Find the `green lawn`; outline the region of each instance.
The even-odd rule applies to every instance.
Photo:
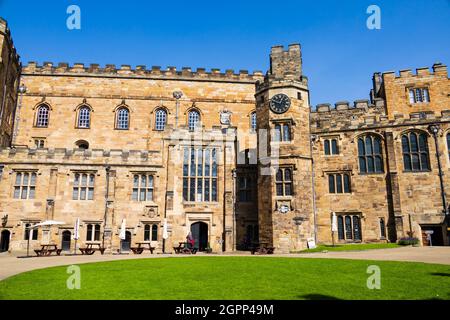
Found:
[[[336,246],[328,245],[319,245],[314,249],[307,249],[299,252],[302,253],[307,253],[327,251],[358,251],[378,249],[395,248],[403,247],[395,243],[375,243],[373,244],[356,244],[334,245]]]
[[[15,276],[0,282],[0,299],[141,299],[187,299],[191,300],[254,299],[421,299],[450,299],[450,266],[418,263],[375,261],[262,257],[191,257],[187,258],[172,258],[128,260],[80,265],[81,269],[81,290],[68,290],[65,283],[69,276],[66,272],[67,267],[58,267],[33,271]],[[381,290],[369,290],[365,284],[369,276],[366,272],[368,265],[378,265],[381,270]]]

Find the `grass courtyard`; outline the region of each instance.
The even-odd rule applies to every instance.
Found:
[[[129,300],[140,299],[173,300],[180,299],[195,300],[266,299],[270,300],[287,299],[444,299],[450,299],[450,266],[419,263],[377,261],[259,257],[189,257],[185,258],[158,258],[81,264],[81,290],[68,290],[65,284],[68,278],[67,267],[57,267],[32,271],[14,276],[0,282],[0,299],[47,299],[51,300],[66,299],[84,299]],[[367,269],[371,265],[378,265],[381,271],[381,290],[369,290],[366,285],[368,276]]]

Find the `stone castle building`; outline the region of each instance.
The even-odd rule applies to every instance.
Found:
[[[305,249],[312,238],[318,243],[377,242],[394,242],[403,237],[416,236],[427,246],[430,237],[434,245],[449,245],[448,218],[450,187],[450,86],[446,65],[438,63],[429,68],[374,74],[370,100],[310,106],[308,80],[303,73],[300,44],[272,47],[268,72],[227,71],[184,68],[180,71],[175,68],[115,66],[51,63],[21,65],[5,21],[0,19],[0,102],[0,213],[1,251],[25,251],[29,239],[32,247],[51,241],[69,252],[74,250],[74,227],[76,220],[80,219],[78,246],[89,242],[100,243],[112,251],[125,250],[139,242],[151,242],[159,251],[171,252],[191,231],[201,251],[208,247],[217,252],[247,249],[254,241],[275,247],[276,252],[290,252]],[[65,224],[29,231],[27,227],[46,220],[56,220]],[[125,240],[119,237],[122,224],[127,228]],[[336,216],[337,230],[332,232],[333,212]]]

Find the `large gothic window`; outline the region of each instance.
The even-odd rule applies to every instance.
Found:
[[[196,129],[200,126],[200,113],[196,110],[191,110],[188,114],[188,127],[190,131],[194,131]]]
[[[78,128],[90,128],[90,122],[91,118],[90,115],[91,111],[89,107],[85,106],[84,106],[79,109],[78,120]]]
[[[50,108],[46,105],[42,105],[38,107],[37,111],[36,122],[36,126],[39,127],[48,127],[49,123],[49,112]]]
[[[402,135],[402,145],[404,165],[404,171],[426,171],[430,170],[429,155],[428,145],[427,140],[427,136],[425,133],[409,132],[409,133]]]
[[[121,107],[117,110],[116,121],[116,129],[124,130],[128,130],[129,128],[129,110],[125,107]]]
[[[218,151],[214,148],[208,148],[204,149],[198,148],[184,148],[183,165],[183,197],[184,201],[201,202],[214,202],[218,201],[217,187],[218,185],[217,179],[218,175]]]
[[[378,136],[368,135],[358,139],[358,151],[359,165],[360,173],[384,173],[383,164],[382,145],[381,140]]]
[[[159,108],[155,113],[155,130],[161,131],[165,130],[166,125],[167,121],[167,113],[165,109]]]

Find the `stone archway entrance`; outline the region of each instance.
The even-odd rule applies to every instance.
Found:
[[[130,231],[126,231],[125,234],[125,239],[123,240],[121,240],[121,251],[126,251],[124,252],[130,251],[131,245],[132,235]]]
[[[9,230],[4,230],[1,232],[0,239],[0,252],[5,252],[9,250],[10,236],[11,234]]]
[[[191,225],[191,232],[193,237],[195,241],[195,243],[194,247],[198,248],[199,251],[204,251],[208,246],[208,224],[203,222],[197,222]]]
[[[64,251],[70,251],[71,243],[71,232],[68,230],[66,230],[62,232],[62,236],[61,249]]]

